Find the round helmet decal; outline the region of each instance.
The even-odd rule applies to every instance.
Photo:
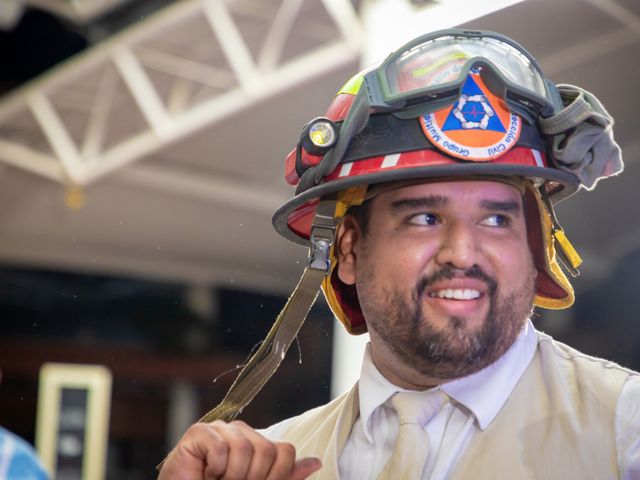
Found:
[[[419,119],[423,131],[431,143],[440,150],[454,157],[471,161],[488,161],[502,155],[517,144],[521,128],[521,118],[510,112],[505,102],[490,92],[476,69],[469,74],[462,88],[460,96],[454,104],[432,113],[422,115]]]

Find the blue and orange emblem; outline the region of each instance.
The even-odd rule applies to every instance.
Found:
[[[420,124],[429,141],[438,149],[454,157],[471,161],[489,161],[502,155],[516,145],[521,131],[521,118],[510,112],[504,101],[490,92],[477,72],[472,72],[468,76],[462,88],[460,97],[454,104],[443,109],[420,117]]]

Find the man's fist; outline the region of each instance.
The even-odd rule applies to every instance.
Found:
[[[165,461],[157,480],[207,480],[211,479],[238,480],[242,479],[255,480],[303,480],[321,467],[320,460],[312,457],[296,460],[295,447],[288,443],[270,441],[241,421],[228,422],[216,421],[210,423],[198,423],[191,426]]]

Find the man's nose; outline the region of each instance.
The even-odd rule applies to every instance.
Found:
[[[443,230],[441,242],[436,258],[436,262],[441,265],[448,264],[456,268],[463,269],[468,269],[477,263],[479,253],[477,233],[472,225],[462,221],[458,221],[449,225]]]

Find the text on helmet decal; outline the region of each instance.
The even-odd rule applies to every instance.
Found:
[[[469,74],[462,88],[460,96],[454,104],[432,113],[422,115],[419,119],[423,131],[431,143],[440,150],[454,157],[471,161],[489,161],[502,155],[516,145],[521,131],[521,118],[510,112],[504,101],[490,92],[477,71]]]

